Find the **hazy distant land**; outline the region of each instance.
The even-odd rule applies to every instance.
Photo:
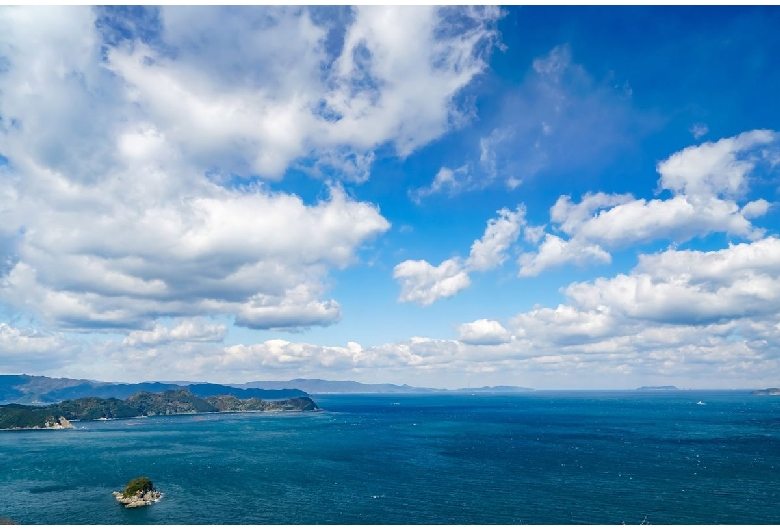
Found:
[[[513,386],[486,386],[475,388],[459,388],[454,390],[426,387],[415,387],[407,385],[383,384],[366,384],[353,381],[334,381],[319,379],[293,379],[285,381],[255,381],[236,386],[247,388],[279,389],[287,387],[293,387],[298,388],[310,394],[328,394],[371,393],[394,394],[458,393],[513,393],[534,391],[532,388]]]
[[[759,395],[780,395],[780,388],[776,388],[772,388],[762,389],[753,391],[752,394]]]

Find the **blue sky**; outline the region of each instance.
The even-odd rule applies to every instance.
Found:
[[[779,164],[780,12],[776,7],[529,7],[204,8],[3,8],[0,14],[0,371],[124,381],[189,379],[225,382],[312,377],[450,387],[502,384],[546,388],[623,388],[659,384],[719,388],[777,385],[780,330]]]

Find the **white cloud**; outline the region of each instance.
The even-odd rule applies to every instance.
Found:
[[[32,329],[21,329],[0,321],[0,373],[18,373],[35,371],[41,366],[46,366],[53,369],[61,367],[69,361],[76,351],[72,344],[61,334],[46,333]]]
[[[455,169],[451,169],[447,167],[441,167],[435,176],[430,186],[408,191],[409,195],[413,201],[419,204],[423,198],[434,194],[446,192],[451,195],[455,194],[468,187],[471,180],[468,164]]]
[[[594,194],[586,193],[579,203],[572,202],[570,196],[561,196],[550,209],[550,220],[557,225],[560,230],[570,235],[576,232],[583,223],[592,218],[594,213],[604,208],[621,205],[633,201],[634,197],[629,194],[608,194],[599,192]]]
[[[489,219],[483,237],[473,242],[469,256],[465,262],[459,257],[448,259],[436,267],[424,260],[408,260],[396,265],[393,277],[400,281],[402,290],[398,302],[412,302],[428,306],[440,298],[452,296],[469,286],[471,282],[469,272],[491,270],[503,264],[507,257],[507,251],[518,238],[525,223],[525,208],[521,205],[514,211],[505,208],[498,211],[496,218]]]
[[[645,384],[670,384],[714,387],[755,386],[760,380],[772,385],[771,378],[780,366],[779,330],[772,325],[747,324],[743,321],[695,326],[661,324],[632,326],[614,317],[608,309],[584,310],[563,306],[556,309],[538,309],[511,319],[511,326],[520,335],[507,338],[500,323],[473,326],[479,329],[496,332],[493,340],[487,341],[483,332],[478,343],[418,337],[368,347],[352,342],[344,346],[328,346],[274,339],[263,342],[226,346],[173,342],[154,348],[139,349],[108,342],[90,347],[90,362],[70,367],[69,376],[106,379],[120,367],[126,380],[165,379],[170,372],[189,380],[215,379],[225,383],[265,379],[288,379],[298,377],[346,378],[369,382],[391,382],[452,387],[485,374],[493,384],[511,384],[541,388],[629,388]],[[735,340],[734,332],[745,335]]]
[[[766,317],[780,313],[780,240],[772,237],[751,243],[744,243],[714,252],[668,250],[662,253],[641,256],[638,265],[631,274],[621,274],[613,278],[600,278],[592,282],[576,283],[569,286],[564,292],[578,308],[589,309],[605,306],[628,318],[671,324],[716,323],[746,317]]]
[[[498,211],[498,217],[488,221],[486,229],[482,238],[475,241],[472,245],[469,257],[465,266],[472,271],[484,271],[493,269],[503,264],[507,257],[507,252],[510,247],[518,238],[525,223],[525,208],[521,206],[514,211],[505,208]]]
[[[479,143],[480,147],[480,155],[479,160],[480,164],[489,177],[488,182],[497,176],[498,164],[498,157],[496,151],[497,147],[511,139],[513,131],[511,127],[495,128],[488,136],[481,138]]]
[[[741,208],[740,213],[744,218],[749,219],[764,216],[770,208],[771,204],[767,201],[763,199],[757,199],[759,200],[752,201],[746,204]]]
[[[536,252],[525,253],[521,255],[518,261],[520,266],[519,273],[521,277],[535,276],[547,269],[566,263],[572,262],[581,266],[590,263],[611,263],[611,256],[598,245],[588,244],[583,244],[579,241],[574,239],[567,241],[557,236],[547,233],[544,240],[539,246]]]
[[[767,153],[755,149],[778,142],[778,134],[773,131],[763,130],[753,130],[733,137],[686,148],[658,164],[659,184],[663,189],[693,197],[733,197],[741,195],[746,191],[749,176],[759,161],[767,157]]]
[[[696,237],[719,232],[751,240],[763,237],[765,231],[754,226],[749,220],[766,214],[770,205],[765,199],[759,199],[740,206],[737,201],[747,193],[750,177],[759,165],[771,160],[777,151],[778,135],[772,131],[756,130],[714,142],[686,148],[658,164],[659,187],[672,193],[669,199],[635,199],[630,195],[586,194],[579,203],[572,202],[570,196],[561,196],[549,212],[554,228],[569,236],[568,241],[548,233],[536,252],[526,253],[520,259],[520,276],[536,275],[549,268],[571,262],[582,264],[588,261],[609,262],[609,250],[623,248],[660,239],[681,243]]]
[[[296,197],[259,190],[236,192],[201,182],[201,189],[191,189],[187,198],[163,196],[133,197],[140,178],[125,183],[119,174],[105,194],[68,182],[58,175],[53,181],[70,188],[82,207],[74,211],[58,196],[47,196],[44,190],[23,194],[1,214],[9,228],[24,226],[25,232],[16,245],[16,262],[0,283],[0,297],[12,306],[35,313],[51,325],[75,329],[102,327],[124,329],[143,328],[158,316],[234,315],[238,325],[261,328],[297,328],[314,325],[325,325],[338,321],[341,315],[337,301],[322,298],[329,268],[349,266],[361,244],[390,228],[375,207],[349,199],[342,191],[333,188],[330,198],[308,206]],[[42,175],[27,171],[26,176]],[[157,176],[165,183],[167,175]]]
[[[619,332],[619,328],[607,307],[601,306],[596,309],[583,311],[567,305],[560,305],[556,308],[537,308],[525,313],[521,313],[511,320],[512,328],[519,338],[531,341],[536,344],[549,346],[553,345],[558,346],[581,345],[595,342],[613,336]]]
[[[350,157],[370,160],[372,150],[389,141],[403,157],[446,132],[463,115],[454,98],[486,67],[486,58],[498,36],[492,27],[501,14],[497,8],[390,7],[368,6],[352,8],[345,27],[332,20],[317,25],[307,8],[215,8],[178,6],[162,8],[162,43],[178,50],[174,58],[162,48],[139,44],[109,49],[108,67],[127,83],[127,95],[149,113],[161,130],[188,154],[206,164],[218,160],[223,171],[252,172],[277,179],[296,158],[312,157],[321,165],[330,160],[337,169]],[[341,34],[344,44],[337,50],[328,45],[331,33]],[[357,178],[366,172],[358,163]]]
[[[459,104],[460,92],[486,68],[486,60],[498,38],[495,23],[502,13],[496,8],[455,7],[322,9],[243,7],[153,8],[134,18],[110,8],[75,8],[46,9],[6,8],[0,18],[0,55],[5,66],[0,74],[0,151],[9,163],[0,168],[1,301],[61,329],[148,329],[157,318],[232,314],[238,325],[276,329],[332,324],[342,318],[339,303],[327,297],[329,270],[354,264],[363,245],[390,227],[375,206],[354,200],[332,185],[330,197],[312,205],[286,193],[272,193],[260,185],[240,185],[242,175],[278,179],[293,165],[333,179],[366,180],[377,148],[389,144],[403,157],[462,123],[470,111]]]
[[[465,323],[458,326],[458,338],[462,343],[477,345],[487,345],[508,343],[511,339],[509,332],[498,322],[494,320],[481,319],[470,323]]]
[[[454,258],[446,260],[436,267],[423,260],[416,261],[408,260],[397,265],[394,269],[393,277],[401,283],[401,293],[398,298],[399,302],[412,302],[427,306],[441,298],[452,296],[470,285],[470,279],[459,259]]]
[[[573,284],[563,291],[568,300],[554,308],[538,307],[509,319],[507,326],[496,320],[481,319],[457,326],[458,340],[412,337],[406,340],[369,346],[351,342],[344,346],[329,346],[275,339],[263,342],[232,345],[187,341],[192,338],[208,339],[204,328],[182,326],[131,335],[146,341],[76,343],[61,336],[45,335],[0,324],[0,340],[4,351],[18,352],[5,360],[6,371],[16,372],[26,358],[39,359],[48,352],[67,350],[70,363],[61,355],[56,366],[60,374],[109,380],[118,369],[127,380],[165,379],[172,372],[184,379],[201,380],[216,374],[221,382],[300,377],[350,378],[370,382],[401,382],[450,387],[469,378],[489,377],[490,384],[514,384],[544,388],[629,388],[645,384],[675,384],[679,386],[738,387],[776,384],[771,379],[780,367],[780,240],[772,237],[715,251],[671,250],[640,256],[639,263],[630,273]],[[179,340],[164,340],[177,333]]]
[[[142,345],[157,345],[175,341],[186,342],[221,342],[227,334],[227,326],[223,324],[211,324],[199,318],[179,319],[172,328],[168,328],[158,323],[152,331],[133,331],[121,341],[123,345],[131,346]]]
[[[511,177],[508,177],[505,183],[507,189],[512,190],[516,189],[518,187],[523,183],[522,179],[519,179],[513,176],[509,176]]]
[[[690,127],[690,131],[696,140],[698,140],[709,132],[709,129],[707,125],[702,123],[697,123]]]

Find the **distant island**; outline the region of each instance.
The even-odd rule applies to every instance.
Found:
[[[162,493],[157,490],[150,479],[146,477],[140,477],[130,480],[122,492],[115,491],[112,493],[116,500],[122,504],[127,508],[135,508],[150,505],[158,501],[162,498]]]
[[[273,401],[267,401],[256,398],[241,399],[231,395],[222,395],[200,398],[188,390],[179,389],[155,393],[143,391],[137,393],[125,400],[87,397],[44,406],[37,406],[16,404],[0,405],[0,430],[37,429],[55,429],[72,428],[71,421],[83,421],[107,419],[122,419],[163,415],[227,412],[309,411],[318,410],[316,403],[310,397],[302,397]]]
[[[754,390],[751,394],[758,395],[780,395],[780,388],[776,388],[772,387],[774,388],[770,388],[758,390]]]
[[[653,390],[665,391],[670,390],[677,390],[679,389],[675,386],[667,385],[663,386],[643,386],[636,389],[636,390],[640,391]]]

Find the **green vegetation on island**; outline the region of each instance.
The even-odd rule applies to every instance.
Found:
[[[149,478],[145,477],[139,477],[129,481],[125,488],[123,493],[126,497],[130,497],[135,495],[139,493],[144,493],[153,491],[154,487],[152,482]]]
[[[196,396],[187,390],[169,390],[161,393],[139,392],[125,400],[94,398],[81,398],[44,406],[18,405],[20,404],[0,405],[0,429],[54,429],[71,427],[70,421],[83,421],[103,419],[118,419],[148,416],[218,412],[279,411],[309,411],[318,410],[317,406],[308,396],[275,401],[267,401],[257,398],[241,399],[228,395],[212,396],[204,399]]]

